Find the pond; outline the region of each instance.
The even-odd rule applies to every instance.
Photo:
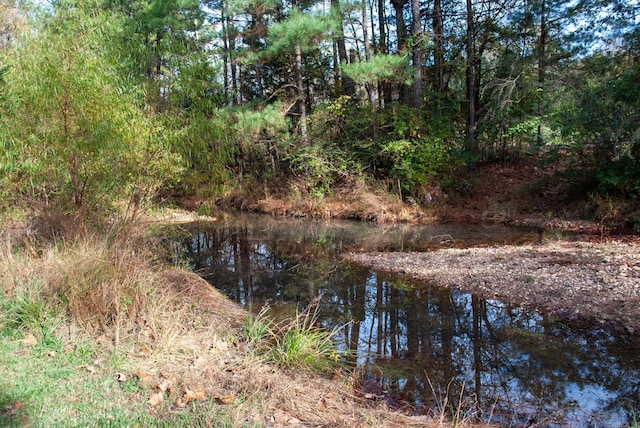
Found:
[[[350,350],[347,364],[355,371],[368,398],[385,400],[391,405],[416,414],[426,414],[443,406],[459,409],[459,416],[478,415],[484,420],[501,426],[612,427],[633,425],[640,405],[640,339],[601,329],[573,324],[495,300],[484,300],[473,295],[342,262],[337,255],[346,251],[432,251],[439,248],[532,243],[546,238],[539,232],[502,226],[402,225],[380,225],[345,221],[317,222],[256,216],[239,216],[217,222],[182,225],[182,232],[168,237],[175,263],[188,266],[233,300],[256,312],[269,303],[271,316],[278,318],[292,315],[320,296],[319,322],[328,329],[339,328],[336,347]]]

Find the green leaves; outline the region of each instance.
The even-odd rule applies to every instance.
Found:
[[[153,133],[154,123],[137,105],[133,90],[119,77],[118,58],[109,55],[108,41],[112,30],[109,25],[111,15],[92,9],[87,10],[70,7],[59,12],[37,36],[27,40],[11,54],[0,101],[0,132],[7,148],[0,159],[0,165],[11,173],[12,180],[22,189],[46,187],[46,197],[56,195],[63,203],[81,211],[135,194],[139,196],[158,186],[166,174],[174,172],[175,161],[163,147],[164,141]]]
[[[384,55],[380,54],[374,56],[368,61],[345,64],[343,68],[344,73],[350,77],[355,81],[361,83],[377,83],[382,81],[399,82],[410,84],[412,77],[412,71],[410,68],[408,58],[404,56],[394,55]]]

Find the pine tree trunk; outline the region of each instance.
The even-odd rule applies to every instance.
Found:
[[[475,106],[476,95],[474,69],[475,53],[474,26],[474,17],[473,8],[471,0],[466,0],[467,25],[466,36],[466,81],[467,113],[466,130],[467,138],[467,152],[474,154],[477,152],[477,145],[475,131],[475,126],[476,104]]]
[[[344,37],[344,32],[341,19],[339,26],[338,33],[335,38],[335,40],[337,45],[340,69],[339,75],[342,82],[343,90],[345,95],[352,96],[355,94],[355,82],[349,77],[343,74],[342,71],[341,66],[348,63],[348,59]],[[342,13],[340,10],[339,0],[331,0],[331,4],[334,9],[337,10],[342,19]]]
[[[399,53],[406,52],[407,46],[407,31],[403,15],[403,10],[404,6],[407,2],[407,0],[391,0],[391,2],[395,12],[396,27],[398,43],[398,49]],[[399,90],[400,92],[400,102],[404,103],[406,104],[408,97],[408,87],[404,84],[400,84]]]
[[[229,61],[230,51],[229,53],[228,29],[226,19],[226,4],[223,0],[221,3],[221,23],[222,29],[223,51],[223,65],[224,71],[223,76],[224,96],[226,102],[229,98]]]
[[[368,62],[371,56],[370,49],[371,51],[369,37],[367,28],[368,22],[368,18],[366,0],[364,0],[362,8],[362,17],[363,21],[362,23],[364,46],[365,58]],[[369,101],[371,108],[375,110],[377,106],[376,97],[376,89],[375,85],[371,84],[366,84],[366,89],[369,97]]]
[[[384,4],[384,0],[378,0],[378,24],[380,29],[379,46],[379,52],[382,54],[388,54],[385,7]],[[382,81],[379,85],[379,94],[382,102],[386,105],[390,105],[392,101],[392,94],[391,85],[386,81]]]
[[[304,92],[304,86],[302,74],[302,54],[300,44],[296,42],[295,53],[296,81],[297,85],[298,99],[299,123],[300,134],[305,139],[307,135],[306,112],[306,104]]]
[[[434,90],[436,94],[441,95],[445,92],[444,67],[444,30],[442,16],[442,7],[441,0],[434,0],[432,28],[434,36]],[[438,110],[440,110],[439,102],[438,104]]]
[[[546,65],[546,54],[547,32],[546,7],[546,0],[541,0],[540,7],[540,32],[539,41],[538,64],[538,117],[537,142],[538,146],[542,146],[544,142],[543,139],[543,130],[542,119],[544,115],[544,94]]]
[[[422,106],[422,99],[423,95],[422,90],[422,50],[421,46],[422,42],[421,17],[420,10],[420,4],[419,0],[411,0],[412,16],[412,22],[413,44],[412,49],[414,73],[413,100],[414,108],[420,113]]]
[[[239,104],[238,77],[237,76],[237,63],[235,57],[235,29],[229,16],[227,16],[227,20],[228,44],[229,42],[228,51],[230,56],[231,68],[232,101],[233,106]]]

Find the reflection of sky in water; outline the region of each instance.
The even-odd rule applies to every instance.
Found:
[[[445,233],[453,237],[457,246],[535,240],[531,233],[500,228],[465,228],[377,227],[355,223],[273,222],[267,227],[254,228],[252,223],[203,226],[192,235],[172,241],[176,256],[193,264],[192,268],[237,302],[258,309],[269,300],[275,316],[291,314],[317,296],[322,296],[321,323],[328,328],[342,327],[337,338],[341,349],[350,348],[363,377],[378,384],[392,395],[399,394],[417,404],[431,405],[435,388],[436,396],[448,391],[456,398],[462,388],[469,408],[477,397],[485,420],[503,425],[574,426],[624,426],[632,421],[631,411],[640,407],[640,342],[637,338],[621,337],[593,327],[577,328],[496,300],[481,300],[455,290],[446,290],[338,262],[334,253],[354,248],[375,249],[433,249],[434,240],[427,237]]]

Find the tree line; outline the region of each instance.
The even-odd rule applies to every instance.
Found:
[[[321,197],[356,180],[378,185],[420,201],[421,190],[428,186],[455,187],[458,177],[472,172],[479,162],[517,162],[530,155],[570,165],[571,180],[592,191],[633,199],[640,191],[639,147],[640,129],[640,6],[636,0],[473,0],[451,2],[410,0],[209,0],[53,0],[48,3],[0,0],[0,126],[2,201],[28,196],[41,202],[58,201],[77,213],[108,209],[117,200],[129,200],[129,215],[134,216],[147,199],[169,189],[176,194],[218,197],[230,191],[269,192],[287,182],[290,191]]]

